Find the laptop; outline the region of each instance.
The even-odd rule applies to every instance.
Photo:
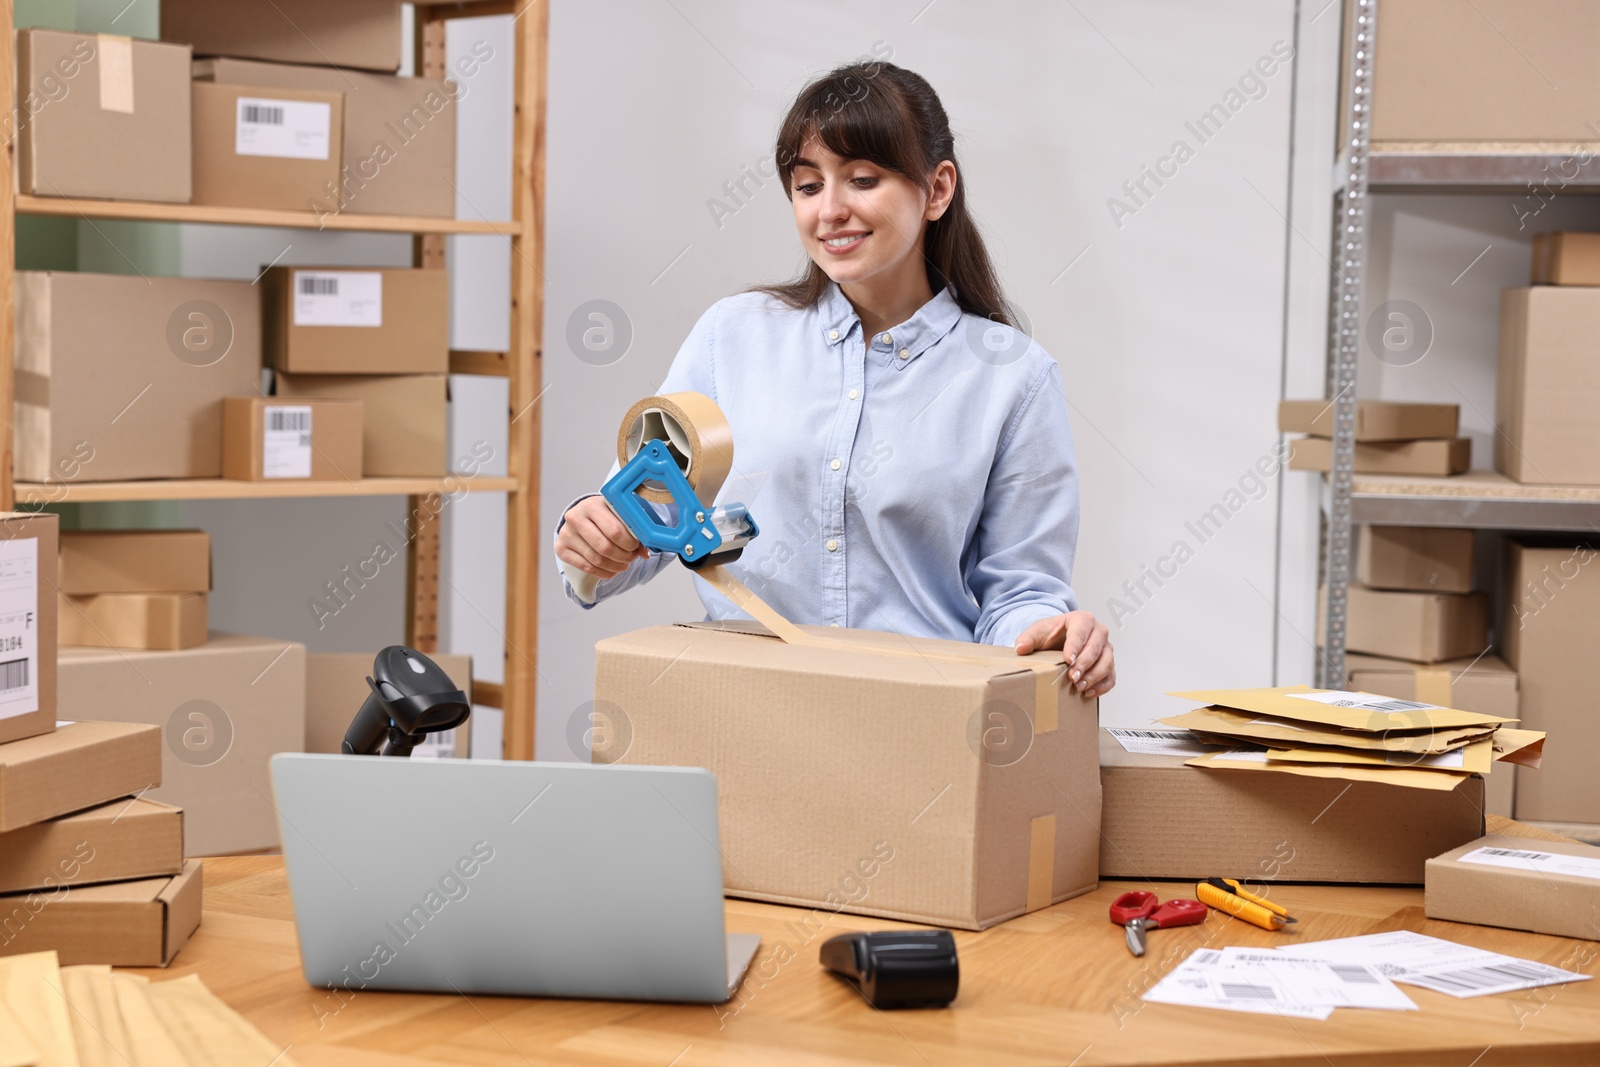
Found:
[[[278,754],[271,758],[271,773],[304,975],[315,987],[718,1003],[729,1000],[760,945],[757,934],[725,934],[715,778],[704,769],[489,760],[412,759],[314,754]]]

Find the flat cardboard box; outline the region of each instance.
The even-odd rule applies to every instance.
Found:
[[[1488,648],[1488,600],[1482,593],[1450,594],[1376,590],[1353,584],[1348,587],[1345,642],[1347,650],[1429,664],[1480,654]],[[1318,644],[1323,642],[1324,611],[1318,606]],[[1325,599],[1325,586],[1318,599]]]
[[[1507,584],[1502,600],[1507,609],[1500,628],[1501,652],[1519,676],[1522,728],[1549,732],[1550,738],[1539,770],[1517,775],[1516,819],[1574,823],[1600,823],[1600,774],[1596,773],[1594,753],[1600,748],[1600,719],[1594,712],[1595,693],[1600,691],[1600,564],[1594,547],[1529,539],[1527,543],[1510,542],[1502,571]]]
[[[226,478],[251,481],[274,480],[355,481],[363,477],[363,402],[357,399],[305,399],[292,402],[268,397],[231,397],[224,400],[223,473]]]
[[[0,575],[6,579],[7,592],[0,595],[0,645],[10,650],[0,655],[0,744],[51,732],[56,728],[57,674],[57,599],[53,592],[57,569],[58,517],[52,513],[0,512]]]
[[[1600,334],[1600,288],[1573,286],[1538,286],[1501,292],[1496,404],[1495,468],[1518,483],[1600,485],[1600,421],[1593,416],[1600,403],[1600,361],[1594,358],[1595,337]]]
[[[1426,862],[1425,913],[1431,919],[1468,923],[1592,941],[1600,940],[1600,848],[1578,842],[1490,835],[1462,845]],[[1508,865],[1461,860],[1472,853],[1480,853],[1476,859],[1497,859]]]
[[[400,68],[402,39],[401,3],[395,0],[230,0],[222,5],[213,0],[163,0],[160,7],[160,33],[164,40],[188,43],[198,56],[232,56],[289,63],[304,63],[393,73]]]
[[[1586,232],[1549,232],[1534,235],[1532,248],[1531,283],[1537,285],[1600,286],[1600,233]]]
[[[343,95],[333,92],[198,82],[193,82],[193,203],[204,205],[279,210],[315,211],[339,185],[343,160]]]
[[[72,595],[112,593],[186,592],[203,593],[211,590],[210,537],[206,531],[197,529],[153,529],[145,530],[61,530],[58,584],[61,593]]]
[[[0,956],[55,950],[61,965],[98,964],[133,967],[166,967],[199,926],[202,907],[202,863],[188,860],[176,876],[58,889],[0,897],[0,927],[17,932],[0,946]]]
[[[60,652],[61,706],[73,712],[159,726],[166,740],[162,747],[161,787],[145,795],[185,809],[186,855],[208,855],[276,848],[279,841],[267,764],[272,753],[302,751],[305,733],[305,646],[276,639],[214,633],[206,644],[181,651],[159,652],[69,648]]]
[[[194,61],[195,79],[228,84],[340,92],[344,94],[343,163],[337,190],[330,190],[322,210],[360,214],[447,217],[455,216],[456,111],[454,83],[444,80],[362,72],[346,69],[219,58]]]
[[[1359,400],[1356,406],[1356,440],[1364,442],[1379,441],[1399,441],[1432,438],[1455,438],[1459,432],[1459,404],[1412,403]],[[1330,400],[1313,400],[1282,400],[1279,406],[1279,431],[1285,433],[1298,433],[1331,439],[1334,428],[1334,406]]]
[[[265,353],[268,363],[279,371],[333,375],[446,374],[449,361],[449,306],[448,271],[433,269],[271,267],[261,277]]]
[[[338,653],[308,654],[306,660],[306,723],[305,752],[339,754],[344,736],[358,710],[371,691],[364,680],[372,673],[376,651],[369,653]],[[452,730],[430,735],[413,753],[413,758],[421,756],[441,756],[470,758],[471,717],[465,723]],[[471,698],[471,656],[431,653],[429,657]]]
[[[72,886],[180,874],[183,864],[183,810],[142,797],[120,798],[109,803],[0,834],[0,893],[55,889],[63,885]]]
[[[1355,446],[1354,469],[1356,473],[1433,476],[1447,476],[1465,472],[1471,465],[1471,439],[1462,438],[1360,443]],[[1332,441],[1318,436],[1292,439],[1289,469],[1328,472],[1332,469]]]
[[[0,745],[0,833],[142,792],[162,782],[161,731],[148,726],[106,721],[60,722],[54,731]]]
[[[432,477],[446,474],[447,391],[445,375],[299,375],[279,372],[275,376],[277,398],[318,397],[344,397],[363,401],[363,472],[368,477]]]
[[[1426,860],[1483,834],[1483,779],[1472,775],[1453,791],[1420,790],[1381,784],[1184,766],[1187,756],[1129,753],[1108,731],[1099,732],[1103,808],[1099,872],[1102,878],[1199,880],[1218,875],[1255,881],[1422,884]]]
[[[249,282],[57,272],[22,272],[16,274],[15,474],[18,480],[50,483],[49,502],[70,502],[73,482],[166,478],[215,478],[221,475],[221,398],[260,393],[260,295]]]
[[[43,196],[187,203],[191,199],[190,48],[160,42],[38,29],[16,31],[18,107],[15,114],[18,188],[21,193]]]
[[[172,650],[189,648],[204,643],[207,635],[208,593],[113,593],[82,596],[60,595],[58,610],[58,641],[61,646],[89,646],[118,649]]]
[[[1467,528],[1386,526],[1364,525],[1359,528],[1356,558],[1356,580],[1371,588],[1449,593],[1465,593],[1473,590],[1475,531]]]
[[[734,896],[978,930],[1095,888],[1100,797],[1093,761],[1097,706],[1057,687],[1053,705],[1036,710],[1036,681],[1011,649],[822,627],[805,629],[858,647],[843,649],[789,645],[748,624],[691,624],[644,628],[597,643],[595,707],[616,720],[597,762],[707,767],[717,776],[725,891]],[[979,657],[976,663],[937,661],[906,652]]]

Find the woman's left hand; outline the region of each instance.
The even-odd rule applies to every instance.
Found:
[[[1085,698],[1100,696],[1110,691],[1116,684],[1113,649],[1110,644],[1107,627],[1096,619],[1090,611],[1081,610],[1038,621],[1028,627],[1018,638],[1015,649],[1019,655],[1026,655],[1038,650],[1060,649],[1072,683]]]

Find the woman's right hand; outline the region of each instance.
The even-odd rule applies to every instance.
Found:
[[[616,576],[636,560],[648,558],[649,552],[618,518],[601,496],[596,495],[580,500],[565,513],[563,525],[556,535],[555,550],[559,560],[602,580]]]

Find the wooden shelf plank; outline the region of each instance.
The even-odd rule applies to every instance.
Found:
[[[185,479],[83,483],[65,482],[49,484],[18,482],[15,486],[17,504],[174,500],[319,498],[442,494],[457,495],[463,492],[508,492],[517,489],[517,479],[506,477],[452,475],[445,478],[368,478],[352,481],[251,481],[223,479]]]
[[[26,215],[214,224],[227,225],[379,232],[457,234],[496,234],[508,237],[520,232],[520,224],[512,221],[487,221],[415,216],[392,216],[244,208],[18,195],[15,199],[15,212]]]

